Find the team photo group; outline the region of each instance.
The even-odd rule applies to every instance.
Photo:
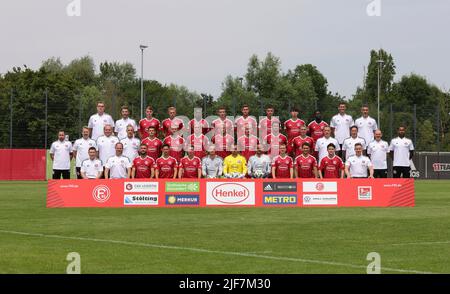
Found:
[[[338,104],[338,113],[332,117],[330,124],[324,121],[319,110],[314,112],[312,121],[306,122],[299,117],[299,108],[293,107],[290,111],[291,117],[283,122],[277,118],[274,107],[268,105],[265,109],[265,115],[257,121],[246,103],[241,108],[241,114],[235,118],[227,116],[227,108],[219,107],[215,117],[202,118],[201,109],[194,109],[194,118],[190,120],[183,116],[177,116],[176,107],[167,108],[168,118],[161,121],[153,116],[154,110],[151,106],[146,107],[144,118],[137,122],[130,117],[130,109],[126,106],[121,107],[121,118],[116,121],[105,111],[105,102],[97,102],[97,113],[91,116],[87,125],[81,129],[81,138],[71,143],[63,129],[59,131],[57,140],[52,143],[50,150],[53,172],[52,179],[70,179],[71,161],[75,159],[75,172],[78,179],[159,178],[173,179],[178,178],[282,178],[388,178],[388,155],[392,158],[392,177],[410,178],[410,163],[413,156],[414,148],[412,141],[405,137],[406,129],[403,125],[398,127],[398,136],[388,143],[382,139],[382,131],[378,128],[376,120],[369,116],[369,107],[364,104],[361,108],[361,116],[355,120],[346,111],[346,103]]]

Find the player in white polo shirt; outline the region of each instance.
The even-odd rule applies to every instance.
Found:
[[[331,137],[331,129],[328,125],[323,128],[323,132],[324,136],[323,137],[318,139],[315,145],[315,151],[318,152],[318,162],[320,163],[322,159],[328,155],[328,151],[327,149],[329,144],[333,144],[335,147],[335,151],[339,151],[340,147],[337,140],[335,138]]]
[[[354,148],[357,143],[359,143],[363,146],[363,150],[366,151],[366,140],[365,142],[364,138],[358,137],[358,129],[355,125],[350,128],[350,137],[346,138],[343,143],[342,146],[342,158],[346,160],[350,157],[354,155],[355,155],[355,148]]]
[[[92,147],[97,148],[96,142],[90,138],[89,137],[89,128],[87,127],[83,127],[82,132],[82,138],[76,140],[73,145],[73,155],[76,159],[76,171],[77,179],[82,179],[81,172],[81,166],[83,161],[89,158],[88,150]]]
[[[342,150],[342,145],[344,140],[350,136],[350,127],[354,125],[354,123],[353,119],[350,115],[346,114],[346,104],[344,103],[340,103],[338,107],[339,113],[332,117],[330,124],[330,126],[332,129],[334,136],[334,137],[338,142]]]
[[[122,106],[121,108],[121,112],[122,118],[116,121],[114,130],[119,140],[125,139],[127,136],[127,128],[130,124],[133,128],[134,132],[138,132],[138,127],[135,120],[130,118],[129,117],[129,110],[128,106]]]
[[[97,151],[95,147],[90,147],[88,151],[88,158],[84,160],[81,164],[80,172],[81,174],[81,178],[84,179],[100,179],[103,173],[103,167],[101,161],[96,157],[97,153]]]
[[[350,156],[345,163],[345,173],[348,178],[373,178],[373,166],[369,158],[363,155],[363,147],[361,143],[356,143],[354,147],[355,151],[355,155]]]
[[[108,159],[105,165],[105,178],[108,179],[108,178],[113,179],[130,178],[131,174],[131,170],[132,164],[128,157],[123,156],[123,144],[119,142],[115,144],[115,155]]]
[[[355,124],[358,128],[358,136],[364,138],[364,141],[365,139],[367,145],[371,143],[374,139],[374,133],[377,129],[377,122],[373,118],[369,116],[369,108],[367,105],[363,105],[361,109],[362,116],[359,118],[355,120]]]
[[[404,126],[400,126],[398,130],[398,137],[392,139],[389,148],[391,157],[393,158],[393,178],[399,178],[401,177],[406,178],[410,178],[410,161],[413,157],[414,153],[414,148],[413,144],[411,140],[405,137],[406,129]]]
[[[140,145],[140,141],[139,139],[135,137],[134,131],[134,127],[130,125],[127,128],[127,137],[119,141],[123,144],[123,155],[129,158],[131,162],[138,156],[138,150]]]
[[[389,152],[389,145],[386,141],[382,140],[382,134],[381,130],[376,130],[374,136],[375,140],[374,140],[369,144],[367,149],[367,153],[371,160],[373,165],[374,171],[374,178],[387,178],[387,172],[388,174],[387,165],[387,155]]]
[[[65,133],[62,129],[58,133],[58,140],[52,143],[50,150],[50,155],[53,162],[53,174],[52,179],[60,179],[62,175],[63,179],[70,179],[70,162],[73,156],[72,144],[68,141],[65,141]]]
[[[105,108],[105,106],[104,102],[99,101],[98,103],[97,101],[97,113],[91,116],[89,120],[88,126],[90,130],[90,134],[92,139],[95,140],[104,134],[104,126],[108,124],[114,127],[114,122],[111,116],[108,114],[104,112]]]
[[[109,158],[115,155],[115,146],[119,141],[117,137],[113,135],[112,125],[107,125],[104,127],[104,131],[105,135],[99,137],[96,142],[98,151],[98,156],[104,166]]]

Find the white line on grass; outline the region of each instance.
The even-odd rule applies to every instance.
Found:
[[[182,250],[186,251],[206,253],[224,255],[249,257],[263,259],[294,262],[318,264],[322,265],[339,266],[351,268],[365,269],[368,267],[364,265],[357,265],[345,263],[298,258],[274,256],[249,253],[227,251],[223,251],[186,247],[164,245],[145,243],[103,239],[80,237],[74,237],[58,235],[50,235],[38,233],[33,233],[5,230],[0,230],[0,233],[36,237],[40,237],[60,239],[84,241],[109,243],[114,244],[138,246],[145,247],[163,249]],[[427,272],[415,270],[395,269],[397,268],[382,267],[381,269],[386,271],[406,273],[427,274],[432,274],[432,272]]]

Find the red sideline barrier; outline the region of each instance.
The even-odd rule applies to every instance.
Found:
[[[181,180],[119,180],[48,180],[47,207],[213,207],[226,206],[249,207],[255,206],[260,207],[414,207],[414,179],[365,179],[325,180],[321,181],[296,179],[297,180],[276,180],[268,179],[246,180],[202,179],[197,181]]]
[[[46,149],[0,149],[0,162],[1,166],[0,173],[0,180],[46,180]]]

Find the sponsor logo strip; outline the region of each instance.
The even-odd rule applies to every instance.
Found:
[[[199,205],[200,203],[200,196],[198,195],[166,195],[165,200],[165,204],[168,205]]]
[[[285,195],[281,195],[277,194],[279,195],[264,195],[263,198],[263,204],[266,205],[296,205],[297,203],[297,195],[289,194]]]
[[[297,192],[297,183],[295,182],[263,182],[263,191],[266,192]]]
[[[338,198],[337,194],[304,194],[303,197],[303,204],[304,206],[313,205],[337,205],[338,203]]]
[[[337,193],[337,182],[303,182],[303,192],[310,193],[318,192],[316,193],[332,192]]]
[[[165,187],[165,191],[168,192],[199,192],[200,190],[200,186],[199,182],[166,182]]]
[[[129,194],[131,195],[124,195],[124,205],[127,206],[149,206],[158,205],[158,195],[142,195],[144,194],[133,195]]]
[[[372,200],[372,187],[370,186],[359,186],[357,187],[358,191],[358,200]]]
[[[148,193],[156,193],[158,192],[159,184],[158,182],[124,182],[124,192],[127,193],[133,193],[137,192]]]
[[[255,182],[207,182],[206,203],[208,205],[255,205]]]

